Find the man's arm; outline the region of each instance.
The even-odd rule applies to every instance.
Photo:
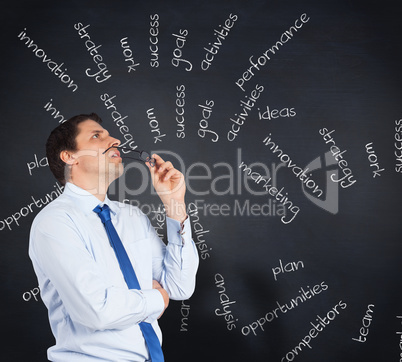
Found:
[[[112,329],[125,329],[146,319],[150,322],[155,321],[165,308],[164,296],[156,289],[140,290],[129,290],[123,287],[117,287],[106,281],[105,270],[101,270],[90,250],[87,249],[82,237],[71,219],[62,212],[52,210],[41,217],[38,221],[34,222],[31,232],[30,247],[29,253],[39,280],[45,304],[53,303],[52,298],[58,297],[63,301],[63,306],[72,320],[95,330]]]
[[[153,185],[165,207],[166,213],[168,239],[168,243],[163,261],[158,268],[154,268],[154,275],[160,275],[159,280],[160,284],[166,289],[171,299],[182,300],[189,299],[195,288],[195,279],[199,261],[197,249],[192,239],[191,227],[189,219],[186,212],[186,207],[184,199],[186,190],[185,180],[183,174],[179,171],[175,169],[170,161],[165,162],[159,155],[153,154],[152,156],[155,160],[155,167],[148,166],[150,170]],[[154,238],[158,238],[155,231],[153,230]]]

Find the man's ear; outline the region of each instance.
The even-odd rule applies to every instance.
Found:
[[[60,154],[60,159],[68,165],[72,166],[72,165],[77,163],[77,161],[73,153],[69,151],[65,150],[62,150]]]

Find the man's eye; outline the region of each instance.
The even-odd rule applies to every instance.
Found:
[[[99,133],[95,133],[97,134],[94,134],[92,138],[99,138],[100,134],[99,136]]]

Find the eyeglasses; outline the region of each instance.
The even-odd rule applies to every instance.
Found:
[[[156,160],[154,158],[150,157],[149,153],[145,151],[140,151],[133,149],[125,147],[120,146],[112,145],[103,152],[102,154],[104,154],[111,149],[114,148],[125,150],[129,150],[127,151],[138,153],[139,160],[141,160],[146,163],[147,162],[149,163],[151,167],[154,167],[155,165]],[[125,155],[121,155],[122,158],[128,158],[138,160],[138,158],[130,157]]]

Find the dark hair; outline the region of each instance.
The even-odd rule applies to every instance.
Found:
[[[57,180],[64,186],[66,182],[65,175],[65,169],[66,163],[60,159],[60,153],[65,150],[70,151],[76,151],[76,138],[78,134],[78,124],[87,120],[92,120],[100,124],[102,120],[96,113],[92,113],[90,114],[82,114],[72,117],[55,128],[50,134],[46,143],[46,155],[50,169]]]

